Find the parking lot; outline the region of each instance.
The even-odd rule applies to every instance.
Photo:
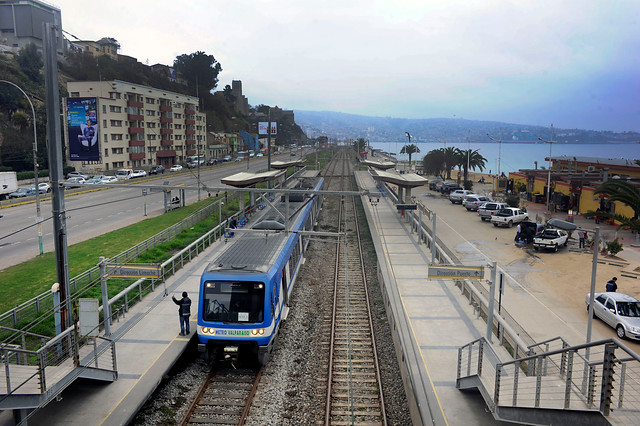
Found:
[[[502,304],[528,332],[536,342],[557,336],[560,329],[567,330],[564,336],[569,342],[576,344],[584,342],[586,334],[587,314],[584,299],[591,286],[592,252],[579,249],[577,235],[570,238],[568,246],[560,248],[558,252],[535,251],[531,245],[514,244],[516,228],[497,228],[481,220],[476,212],[468,211],[459,204],[452,204],[446,196],[424,187],[414,190],[413,194],[429,208],[436,212],[438,217],[437,234],[465,265],[486,265],[495,260],[509,275],[505,282],[514,290],[502,299]],[[623,277],[623,271],[633,271],[640,266],[640,248],[630,246],[636,241],[629,232],[620,231],[618,235],[625,249],[614,258],[599,258],[604,262],[597,265],[596,292],[605,291],[605,283],[614,276],[618,277],[618,292],[629,294],[636,298],[640,298],[640,279]],[[593,340],[615,336],[615,331],[597,319],[593,324]],[[527,203],[527,209],[530,219],[544,221],[545,205]],[[608,240],[612,240],[616,234],[615,226],[601,225],[601,235]],[[475,184],[474,192],[490,195],[490,185]],[[596,224],[580,217],[575,219],[576,224],[592,229]],[[640,343],[626,341],[632,349],[640,352]],[[554,217],[566,220],[566,213],[558,213]]]

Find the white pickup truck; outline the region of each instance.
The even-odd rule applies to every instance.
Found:
[[[499,211],[491,217],[491,222],[495,227],[502,226],[512,227],[514,223],[518,223],[529,219],[527,213],[520,209],[512,207],[507,207]]]
[[[568,235],[566,231],[555,229],[546,229],[541,233],[534,237],[533,244],[535,250],[542,249],[550,249],[557,253],[559,246],[566,246],[568,241]]]

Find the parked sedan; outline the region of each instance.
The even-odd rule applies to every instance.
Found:
[[[86,184],[102,184],[103,182],[103,176],[96,176],[89,179],[84,182]]]
[[[168,170],[171,172],[177,172],[182,170],[183,169],[181,165],[174,165]]]
[[[463,204],[468,211],[477,211],[480,205],[493,201],[488,197],[474,194],[472,195],[467,195],[464,199]]]
[[[90,177],[86,174],[78,171],[73,171],[68,173],[67,174],[67,179],[69,179],[73,177],[80,177],[86,180]]]
[[[441,180],[436,179],[429,182],[429,189],[432,190],[439,190],[438,185],[438,184],[442,184],[445,183]]]
[[[131,178],[138,178],[145,177],[147,176],[147,172],[144,170],[133,170],[133,172],[131,176]]]
[[[517,208],[509,207],[501,210],[490,218],[492,223],[495,227],[501,226],[505,226],[512,227],[514,223],[521,222],[525,220],[528,220],[528,216],[525,212]]]
[[[114,176],[106,176],[102,179],[102,183],[104,184],[117,183],[118,181],[118,179]]]
[[[149,175],[154,174],[163,174],[165,170],[165,168],[161,165],[155,165],[157,166],[152,166],[149,172]]]
[[[40,193],[42,194],[51,192],[52,189],[51,188],[50,184],[45,182],[42,182],[38,184],[39,192]],[[35,194],[35,184],[29,187],[30,190],[31,188],[34,192]]]
[[[607,292],[603,293],[595,293],[593,310],[594,318],[597,317],[616,330],[617,336],[622,339],[628,338],[640,340],[640,301],[631,296],[622,293],[612,292]],[[588,310],[589,304],[590,294],[587,294],[585,301]]]
[[[459,184],[450,182],[449,182],[442,184],[439,189],[442,194],[448,194],[456,190],[461,190],[462,188]]]
[[[533,241],[533,245],[535,250],[542,249],[548,249],[552,250],[557,253],[559,246],[566,246],[568,242],[568,234],[564,231],[556,229],[546,229],[538,235],[534,237]]]

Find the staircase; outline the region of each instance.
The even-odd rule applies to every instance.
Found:
[[[482,395],[489,408],[497,420],[531,424],[636,425],[640,423],[640,357],[617,339],[609,339],[576,346],[571,346],[561,338],[556,338],[530,346],[528,356],[502,361],[498,354],[485,338],[481,338],[459,348],[456,387],[460,389],[477,389]]]

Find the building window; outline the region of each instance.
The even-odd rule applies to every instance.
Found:
[[[183,118],[182,117],[182,114],[178,113],[174,113],[174,118],[179,119]]]
[[[108,148],[105,148],[104,151],[104,156],[107,157],[109,156],[109,152]]]
[[[182,135],[175,135],[175,140],[182,140]]]
[[[124,151],[123,148],[112,148],[112,154],[123,154]]]
[[[154,122],[147,122],[147,128],[154,128],[156,127],[156,123]]]
[[[105,132],[104,137],[104,142],[107,142],[108,140],[108,136]]]
[[[152,141],[152,140],[156,140],[156,135],[154,134],[147,134],[147,140]]]
[[[122,127],[122,120],[110,120],[110,125],[113,127]]]
[[[71,97],[77,97],[81,96],[79,94],[79,92],[71,92]]]
[[[132,153],[145,153],[145,147],[143,146],[133,146],[129,148],[129,152]]]
[[[106,128],[107,126],[107,121],[105,118],[103,121],[103,127]]]
[[[175,124],[174,127],[175,125],[175,129],[182,129],[182,125],[180,124]]]
[[[147,97],[146,99],[146,103],[153,104],[155,104],[155,100],[156,99]]]
[[[121,94],[118,92],[109,92],[109,97],[112,99],[121,99]]]
[[[122,111],[122,107],[118,106],[111,105],[110,108],[110,112],[121,113]]]
[[[111,134],[111,140],[114,141],[119,141],[123,140],[123,135],[121,134]]]
[[[146,110],[146,115],[149,116],[154,116],[156,115],[155,111],[151,110],[146,109],[148,110]]]
[[[102,105],[102,112],[105,113],[106,113],[106,105]]]

